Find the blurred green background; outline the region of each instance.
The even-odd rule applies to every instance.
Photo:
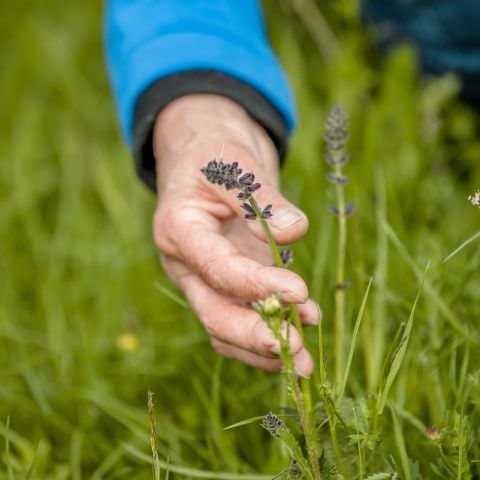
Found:
[[[0,12],[0,438],[8,439],[0,454],[0,478],[70,479],[151,478],[146,392],[154,391],[161,456],[180,472],[169,478],[197,478],[200,470],[239,472],[234,478],[257,478],[254,474],[278,472],[286,463],[282,453],[258,425],[222,432],[223,426],[278,408],[279,378],[218,357],[211,349],[205,332],[161,271],[151,236],[151,220],[155,199],[135,177],[132,161],[121,139],[107,78],[102,48],[102,3],[98,2],[22,1],[1,3]],[[421,301],[407,360],[393,393],[400,410],[412,461],[427,457],[434,463],[437,453],[422,433],[423,425],[448,426],[449,412],[469,412],[469,436],[479,435],[480,376],[478,370],[479,266],[480,250],[474,242],[443,266],[440,260],[480,228],[480,211],[468,203],[467,196],[480,186],[480,140],[477,114],[456,100],[458,82],[453,76],[420,80],[412,50],[404,46],[380,58],[367,31],[358,22],[355,2],[264,1],[271,40],[290,76],[296,94],[301,121],[283,175],[284,191],[310,216],[311,228],[304,241],[295,246],[295,269],[307,279],[313,297],[323,305],[327,338],[327,356],[332,350],[331,320],[334,274],[335,224],[327,209],[335,194],[325,178],[327,169],[323,161],[323,122],[332,103],[339,102],[350,112],[351,126],[348,198],[356,203],[357,213],[349,222],[348,274],[353,283],[348,302],[350,319],[354,317],[369,276],[375,275],[375,290],[356,355],[348,394],[358,398],[374,390],[380,378],[383,355],[400,322],[406,319],[418,285],[411,261],[421,268],[431,259],[433,293]],[[387,218],[411,260],[388,239],[380,219]],[[394,440],[385,437],[384,450],[397,456]],[[421,478],[437,478],[425,462]],[[315,335],[312,331],[309,346],[315,349]],[[182,473],[180,465],[194,469]],[[469,445],[473,456],[479,447]]]

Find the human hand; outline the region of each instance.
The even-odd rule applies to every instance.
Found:
[[[241,106],[221,96],[206,94],[186,95],[173,101],[164,108],[157,118],[154,129],[154,152],[157,164],[157,181],[158,201],[153,222],[154,236],[166,274],[182,289],[210,336],[212,345],[220,354],[269,371],[281,371],[282,363],[278,356],[279,344],[266,324],[250,306],[250,302],[278,293],[284,302],[297,304],[302,322],[307,325],[319,323],[319,309],[315,302],[309,299],[306,285],[298,275],[286,269],[273,267],[273,260],[259,222],[245,220],[241,204],[234,194],[206,181],[199,171],[224,145],[226,161],[237,161],[244,171],[252,171],[263,187],[254,195],[261,205],[273,204],[273,215],[268,223],[278,244],[293,243],[307,231],[308,221],[305,215],[278,192],[278,162],[276,150],[268,134]],[[296,370],[299,375],[309,376],[314,368],[310,354],[303,346],[299,333],[291,325],[290,344]]]

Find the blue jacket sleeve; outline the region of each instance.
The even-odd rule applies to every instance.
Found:
[[[285,76],[267,41],[261,9],[257,0],[108,0],[105,20],[108,68],[118,107],[123,131],[129,146],[132,142],[132,131],[136,103],[141,94],[158,79],[177,73],[199,70],[214,71],[236,78],[259,92],[278,110],[285,121],[288,131],[295,125],[295,114],[292,95]]]

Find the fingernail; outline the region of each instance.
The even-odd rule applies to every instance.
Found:
[[[310,379],[311,375],[308,375],[298,370],[296,366],[295,369],[295,373],[299,376],[306,379]]]
[[[299,371],[295,365],[294,370],[296,375],[306,379],[310,379],[311,375],[308,375]],[[285,366],[283,365],[280,371],[280,373],[285,374],[286,372]]]
[[[280,345],[278,342],[274,344],[273,344],[270,349],[271,353],[275,355],[279,355],[281,350]]]
[[[272,226],[280,230],[286,229],[297,223],[305,218],[298,210],[288,209],[284,209],[273,213],[274,214],[271,221]]]
[[[302,295],[292,290],[288,289],[286,290],[281,290],[280,293],[282,300],[286,301],[288,303],[304,303],[307,301],[308,297],[307,295]]]

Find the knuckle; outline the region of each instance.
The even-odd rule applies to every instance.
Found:
[[[212,337],[221,337],[222,335],[223,325],[221,320],[217,318],[212,317],[208,317],[203,319],[203,323],[206,330],[208,334]]]
[[[196,264],[196,268],[200,276],[211,286],[217,290],[222,292],[227,291],[231,283],[231,279],[229,276],[229,270],[226,266],[228,261],[227,255],[222,255],[215,258],[211,258],[204,259],[202,255],[199,255],[196,259],[192,259]]]

